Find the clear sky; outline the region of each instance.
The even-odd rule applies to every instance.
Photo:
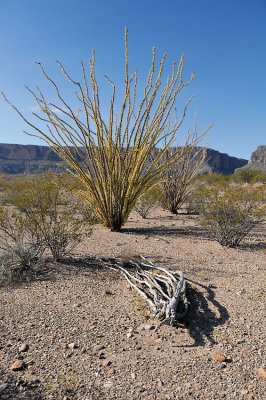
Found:
[[[82,58],[85,62],[90,57],[92,48],[96,49],[97,63],[97,77],[101,80],[104,74],[108,74],[117,84],[123,83],[124,60],[123,39],[125,25],[129,27],[129,53],[131,71],[136,67],[139,73],[140,81],[144,80],[150,62],[151,48],[155,46],[159,57],[166,51],[169,68],[173,61],[179,61],[182,52],[186,54],[185,69],[185,76],[189,77],[193,70],[196,74],[196,79],[181,96],[177,105],[181,109],[190,95],[195,95],[195,99],[190,108],[186,122],[180,131],[181,136],[190,124],[194,124],[196,115],[197,124],[202,130],[211,123],[215,124],[208,135],[207,143],[209,147],[242,158],[248,158],[258,145],[266,143],[266,0],[93,0],[0,0],[0,89],[28,116],[34,104],[23,85],[38,86],[50,93],[35,61],[42,61],[50,73],[59,83],[64,84],[55,61],[59,58],[76,79],[81,76],[79,62]],[[22,133],[26,126],[1,98],[0,101],[0,143],[42,143]],[[101,94],[104,108],[109,89],[103,85]]]

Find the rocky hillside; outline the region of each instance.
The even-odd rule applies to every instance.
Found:
[[[51,170],[58,173],[65,171],[65,166],[61,159],[47,146],[31,145],[7,144],[0,144],[0,173],[7,174],[32,174],[45,172]]]
[[[262,170],[266,172],[266,145],[260,145],[262,146],[258,146],[256,150],[252,153],[251,158],[248,164],[249,167],[255,170]]]
[[[65,171],[66,167],[63,161],[47,146],[31,145],[5,144],[0,144],[0,173],[5,174],[32,174],[44,172],[50,170],[59,173]],[[206,157],[206,165],[203,171],[210,172],[217,172],[225,174],[233,173],[236,168],[240,168],[247,164],[248,161],[227,155],[211,149],[208,149]]]
[[[230,156],[227,154],[211,149],[207,149],[206,160],[206,165],[209,169],[209,172],[213,172],[220,173],[227,175],[233,173],[234,173],[235,169],[240,168],[244,166],[248,163],[248,161],[244,159],[240,159],[236,157]]]

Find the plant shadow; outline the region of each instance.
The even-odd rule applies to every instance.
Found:
[[[73,256],[69,257],[66,257],[59,262],[54,262],[50,259],[47,259],[37,266],[31,267],[25,267],[18,265],[12,267],[12,273],[9,278],[0,282],[0,288],[17,288],[21,286],[30,285],[37,281],[42,282],[56,281],[60,277],[67,279],[78,274],[83,270],[87,270],[89,272],[96,272],[102,269],[98,259],[94,257],[88,257]]]
[[[189,279],[187,280],[190,282],[187,286],[187,296],[189,303],[189,307],[188,312],[184,320],[184,324],[187,329],[190,336],[194,341],[194,344],[181,346],[179,347],[193,347],[204,346],[207,342],[212,346],[216,344],[216,341],[214,335],[214,329],[226,323],[229,318],[228,310],[215,298],[215,294],[214,287],[207,286]]]
[[[203,228],[197,226],[183,227],[174,228],[162,226],[157,227],[152,227],[144,228],[146,227],[136,228],[135,227],[129,228],[122,228],[121,233],[138,235],[149,236],[162,236],[169,237],[178,235],[181,236],[186,236],[199,238],[211,240],[212,239],[209,232]]]
[[[26,382],[18,378],[10,372],[6,373],[4,370],[0,369],[0,396],[1,400],[32,400],[30,399],[39,400],[45,400],[47,397],[42,393],[41,386],[41,382],[37,379],[30,382]]]
[[[251,251],[265,250],[266,248],[266,242],[264,241],[259,241],[255,242],[256,241],[252,242],[246,242],[239,244],[237,248],[240,250]]]

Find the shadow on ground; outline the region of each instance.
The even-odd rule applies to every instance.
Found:
[[[95,399],[102,399],[106,398],[105,395],[97,385],[92,381],[88,387],[84,385],[78,390],[78,386],[73,386],[66,383],[61,385],[53,390],[48,384],[48,391],[46,391],[47,387],[47,383],[39,381],[38,379],[28,382],[21,377],[17,375],[17,372],[7,372],[0,368],[0,400],[46,400],[50,398],[55,399],[78,399],[82,398]],[[77,389],[80,393],[77,396]]]
[[[30,382],[25,382],[14,373],[10,372],[6,373],[0,368],[0,399],[3,400],[44,400],[47,398],[42,392],[41,384],[38,380]]]
[[[208,342],[212,345],[216,344],[214,336],[214,329],[226,323],[229,318],[229,314],[227,310],[215,297],[215,292],[212,287],[206,286],[195,281],[189,280],[190,282],[187,286],[187,296],[189,303],[189,308],[184,323],[192,339],[194,340],[194,344],[184,347],[191,347],[204,346]]]
[[[121,233],[143,236],[147,239],[151,237],[161,236],[160,240],[168,241],[163,238],[178,236],[182,236],[186,237],[197,238],[214,241],[215,240],[209,231],[199,226],[170,227],[160,226],[154,227],[139,227],[141,228],[132,227],[122,228]],[[249,251],[253,251],[262,250],[266,249],[266,244],[265,239],[266,231],[265,226],[259,226],[249,235],[249,239],[235,247],[236,249]]]
[[[60,277],[64,277],[65,279],[78,274],[85,269],[89,272],[95,272],[103,270],[103,265],[101,265],[98,259],[94,257],[69,257],[64,259],[60,262],[53,262],[49,259],[45,260],[39,265],[32,267],[27,267],[15,266],[10,268],[12,268],[10,276],[5,279],[0,281],[0,287],[14,288],[31,284],[38,281],[43,282],[56,281]]]
[[[211,239],[210,233],[206,230],[200,227],[195,226],[172,228],[174,227],[170,227],[160,226],[162,227],[132,228],[122,228],[121,233],[138,235],[149,236],[161,236],[170,237],[178,235],[181,236],[185,236],[201,238],[206,239]]]

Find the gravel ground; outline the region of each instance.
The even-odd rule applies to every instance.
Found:
[[[211,239],[197,224],[197,217],[182,215],[173,216],[158,210],[147,221],[133,214],[121,233],[112,233],[99,226],[95,227],[93,234],[79,249],[80,254],[86,255],[130,257],[134,254],[140,254],[168,267],[184,271],[188,282],[188,295],[190,307],[183,326],[172,328],[165,326],[155,333],[154,328],[155,321],[141,298],[133,291],[119,274],[82,262],[77,265],[47,266],[43,274],[30,283],[0,289],[0,399],[52,399],[56,400],[79,399],[158,399],[266,399],[265,320],[265,266],[266,244],[264,227],[237,249],[225,249]]]

